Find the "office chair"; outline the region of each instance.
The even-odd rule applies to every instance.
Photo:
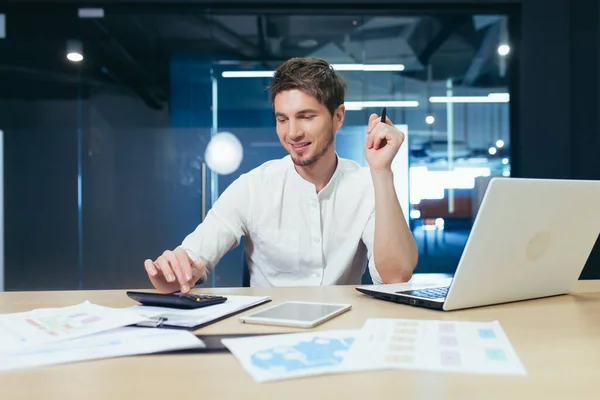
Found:
[[[250,276],[249,269],[246,258],[245,252],[243,252],[243,275],[242,286],[245,287],[250,287]]]
[[[249,267],[247,261],[245,250],[243,250],[242,253],[242,287],[250,287],[250,276]],[[244,246],[244,240],[242,237],[241,245]]]

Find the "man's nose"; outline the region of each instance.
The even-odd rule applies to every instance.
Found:
[[[302,131],[298,125],[297,123],[290,121],[289,127],[288,136],[291,140],[295,140],[302,137]]]

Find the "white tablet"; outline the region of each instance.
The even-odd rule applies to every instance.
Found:
[[[240,320],[245,323],[265,324],[306,328],[312,328],[344,312],[350,310],[351,304],[337,304],[313,302],[289,301],[248,315],[241,316]]]

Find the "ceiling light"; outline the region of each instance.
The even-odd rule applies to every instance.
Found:
[[[2,39],[6,37],[6,19],[5,14],[0,13],[0,39]]]
[[[362,110],[363,108],[362,102],[345,102],[344,104],[345,106],[345,110],[348,111],[355,111]]]
[[[416,101],[363,101],[365,102],[357,101],[349,101],[344,103],[346,110],[362,110],[363,108],[374,107],[418,107],[420,102]]]
[[[504,143],[505,144],[503,140],[497,140],[496,143],[496,147],[500,148],[504,147]]]
[[[81,8],[79,9],[78,10],[78,14],[79,18],[104,18],[104,9],[102,8]]]
[[[318,41],[314,39],[306,39],[298,42],[298,46],[302,48],[309,48],[314,47],[318,45]]]
[[[510,50],[510,46],[506,44],[503,44],[499,46],[497,50],[498,52],[501,56],[505,56],[509,54]]]
[[[332,68],[338,71],[359,71],[372,72],[377,71],[381,72],[402,71],[406,68],[403,64],[331,64]],[[273,77],[275,71],[222,71],[222,78],[250,78]]]
[[[76,62],[81,62],[83,59],[83,55],[79,53],[75,52],[70,52],[72,53],[68,53],[67,56],[66,56],[69,61]]]
[[[510,98],[510,97],[509,93],[499,92],[497,93],[491,93],[487,96],[489,99],[496,100],[500,102],[509,102]]]
[[[509,102],[510,98],[508,93],[492,93],[486,96],[431,96],[428,100],[432,103],[502,103]]]
[[[248,78],[269,77],[273,77],[275,71],[222,71],[222,78]]]
[[[489,154],[491,155],[495,155],[497,153],[497,149],[494,147],[490,147],[488,150]]]
[[[83,59],[83,48],[82,43],[78,40],[68,40],[67,43],[67,53],[66,57],[69,61],[74,62],[81,62]]]
[[[429,115],[425,118],[425,122],[430,125],[434,123],[435,122],[435,118],[431,115]]]
[[[340,71],[403,71],[406,67],[402,64],[330,64],[334,69]]]
[[[503,158],[502,160],[502,164],[505,165],[507,165],[509,163],[509,159],[507,158]]]

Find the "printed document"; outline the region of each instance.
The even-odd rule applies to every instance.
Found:
[[[18,313],[0,315],[0,355],[9,351],[16,351],[37,345],[52,343],[84,336],[138,323],[148,319],[127,309],[109,308],[85,302],[78,305],[61,308],[47,308]]]
[[[76,339],[32,347],[22,351],[0,354],[0,371],[5,371],[91,360],[151,353],[201,347],[205,347],[204,343],[191,333],[187,331],[124,327]]]
[[[344,360],[341,366],[352,369],[361,366],[370,369],[406,369],[488,374],[526,375],[526,371],[510,343],[499,322],[476,322],[433,320],[387,319],[368,319],[361,330]]]
[[[262,382],[351,371],[365,369],[359,365],[343,368],[342,363],[346,354],[350,348],[358,331],[354,330],[341,330],[337,331],[319,331],[271,335],[229,339],[223,339],[222,342],[238,360],[255,381]]]
[[[253,296],[227,295],[227,301],[223,303],[195,309],[180,309],[139,305],[127,308],[143,317],[154,318],[166,318],[165,322],[161,323],[163,327],[191,328],[211,322],[220,318],[234,314],[263,303],[270,301],[270,296]]]

